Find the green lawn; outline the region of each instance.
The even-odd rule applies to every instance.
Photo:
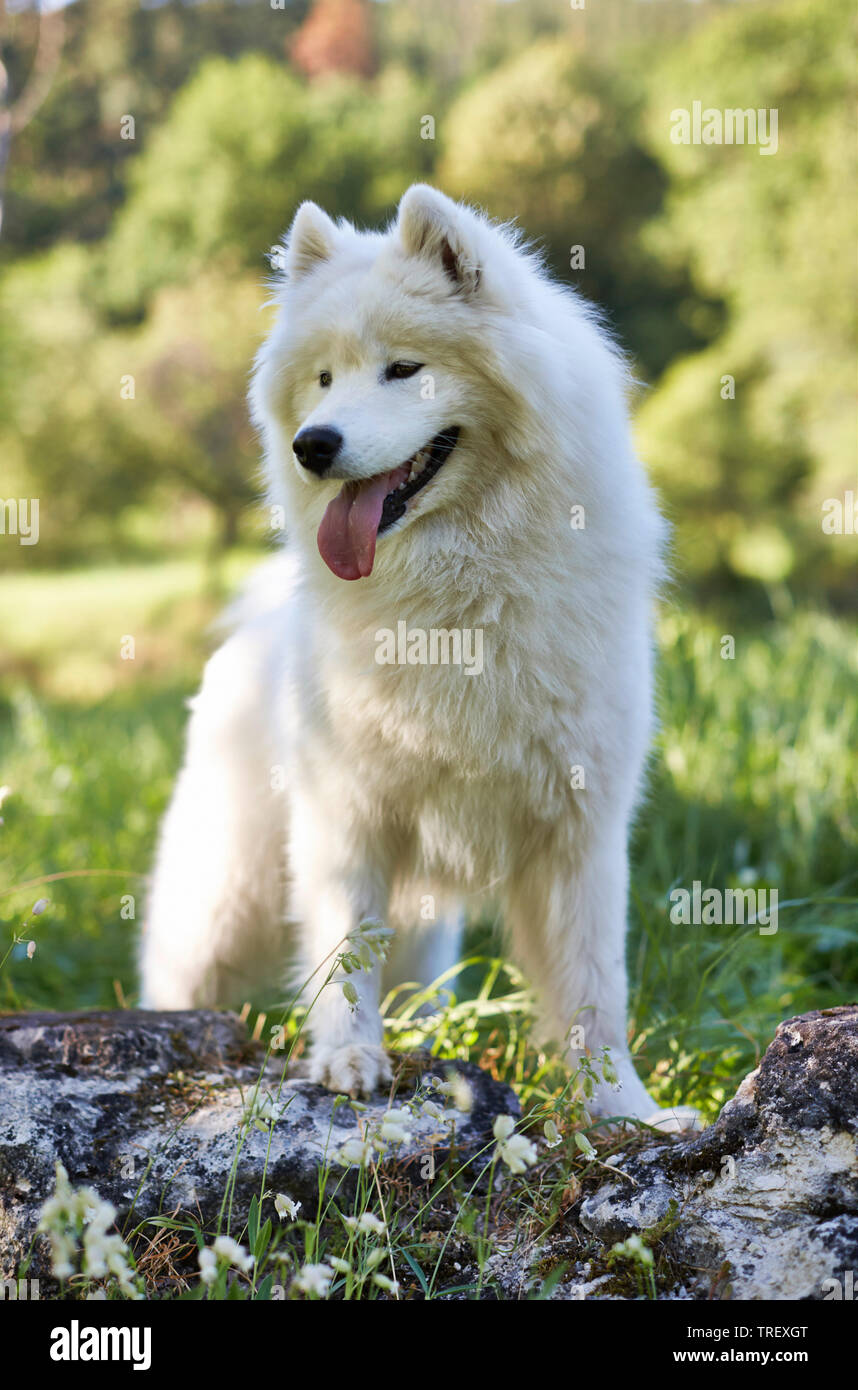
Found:
[[[735,629],[735,659],[720,657],[721,628],[698,614],[672,611],[661,625],[662,729],[635,835],[630,962],[635,1045],[643,1072],[662,1102],[697,1101],[711,1113],[753,1062],[781,1017],[858,996],[858,827],[854,813],[858,740],[858,657],[852,624],[811,612],[746,633]],[[191,562],[153,567],[7,579],[0,588],[4,612],[10,614],[0,698],[0,780],[10,787],[0,829],[0,927],[8,944],[38,897],[51,904],[24,932],[38,943],[33,959],[18,945],[0,973],[0,1009],[70,1008],[135,1002],[134,948],[155,836],[180,756],[185,699],[194,686],[205,652],[205,626],[219,602]],[[697,879],[705,886],[778,889],[779,930],[767,936],[753,927],[672,925],[668,893]],[[526,1033],[527,1005],[467,1010],[489,967],[472,966],[457,983],[458,1022],[447,1044],[479,1059],[499,1022]],[[506,1073],[526,1082],[536,1061],[507,1051]],[[475,923],[469,944],[477,954],[495,951],[486,926]],[[118,641],[126,633],[136,636],[136,660],[121,661]],[[521,997],[502,973],[494,990]],[[246,557],[237,557],[228,583],[246,566]]]

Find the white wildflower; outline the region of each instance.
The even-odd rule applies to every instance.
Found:
[[[249,1272],[253,1267],[253,1257],[237,1242],[229,1236],[220,1236],[215,1239],[212,1247],[215,1254],[227,1260],[231,1266],[244,1272]]]
[[[597,1158],[596,1151],[588,1138],[582,1132],[576,1132],[574,1139],[575,1145],[584,1156],[589,1159],[593,1159]]]
[[[515,1123],[511,1116],[501,1115],[496,1118],[493,1128],[494,1135],[498,1141],[497,1156],[515,1175],[525,1172],[527,1167],[533,1165],[537,1159],[535,1147],[525,1136],[514,1133]]]
[[[256,1092],[247,1103],[245,1107],[244,1118],[245,1123],[252,1124],[263,1133],[267,1133],[269,1125],[279,1120],[285,1107],[278,1107],[272,1097],[266,1093]]]
[[[383,1118],[380,1130],[380,1137],[388,1142],[397,1143],[406,1142],[411,1136],[411,1131],[408,1127],[412,1117],[409,1112],[402,1108],[392,1108],[386,1112]]]
[[[215,1282],[217,1276],[218,1264],[217,1257],[212,1249],[208,1248],[204,1248],[199,1252],[198,1259],[200,1270],[200,1276],[203,1283],[210,1286]]]
[[[386,1229],[386,1224],[373,1213],[366,1211],[360,1217],[358,1221],[358,1229],[364,1233],[372,1233],[380,1235],[384,1234]]]
[[[275,1198],[275,1209],[281,1220],[287,1215],[293,1221],[294,1221],[301,1206],[301,1202],[295,1202],[287,1195],[282,1193],[278,1193]]]
[[[473,1091],[465,1077],[458,1071],[452,1070],[448,1073],[446,1081],[437,1083],[437,1089],[449,1098],[456,1109],[467,1114],[473,1109]]]
[[[527,1167],[533,1165],[537,1159],[537,1155],[534,1145],[524,1135],[514,1135],[509,1139],[499,1146],[499,1156],[513,1174],[519,1174],[525,1172]]]
[[[49,899],[45,898],[39,898],[31,910],[31,916],[38,916],[42,914],[49,905]]]
[[[544,1133],[547,1144],[551,1147],[558,1145],[561,1141],[561,1135],[556,1123],[553,1119],[547,1119],[544,1124]]]
[[[295,1277],[294,1284],[300,1291],[323,1298],[327,1296],[334,1275],[334,1271],[330,1264],[325,1263],[305,1264],[299,1274]]]
[[[335,1155],[336,1160],[344,1166],[358,1165],[366,1166],[373,1154],[373,1145],[368,1141],[355,1138],[346,1141]]]
[[[365,1233],[382,1233],[385,1229],[384,1223],[371,1213],[365,1212],[358,1216],[351,1215],[343,1218],[345,1224],[353,1231]]]
[[[56,1277],[64,1280],[76,1273],[79,1259],[80,1272],[94,1279],[115,1278],[122,1293],[133,1298],[141,1296],[138,1291],[128,1249],[121,1237],[108,1231],[117,1216],[115,1208],[90,1187],[72,1188],[66,1171],[62,1164],[56,1163],[56,1192],[42,1205],[38,1229],[49,1236],[52,1249],[52,1268]]]

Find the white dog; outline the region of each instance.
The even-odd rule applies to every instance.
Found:
[[[665,529],[629,438],[624,362],[584,302],[552,281],[512,234],[425,185],[407,191],[390,230],[366,235],[305,202],[285,239],[276,324],[257,361],[250,403],[264,442],[272,515],[285,517],[286,547],[236,607],[237,629],[209,662],[190,725],[186,760],[163,828],[142,951],[143,1002],[156,1009],[239,1002],[260,979],[279,982],[294,934],[308,975],[369,917],[397,928],[386,980],[433,980],[458,959],[464,910],[483,892],[499,902],[513,953],[539,993],[544,1033],[598,1055],[608,1046],[620,1085],[599,1087],[596,1110],[648,1118],[654,1107],[627,1053],[625,946],[628,834],[652,728],[651,612]],[[360,1001],[353,1010],[336,983],[326,986],[311,1011],[313,1077],[335,1091],[369,1091],[389,1075],[379,1012],[381,971],[352,976]]]

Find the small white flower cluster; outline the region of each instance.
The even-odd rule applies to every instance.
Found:
[[[414,1120],[425,1116],[439,1123],[453,1126],[456,1118],[445,1110],[430,1096],[426,1097],[418,1090],[413,1097],[402,1106],[389,1108],[375,1127],[362,1136],[347,1140],[334,1155],[335,1160],[345,1166],[357,1165],[366,1166],[377,1152],[384,1153],[390,1144],[398,1145],[406,1142],[412,1137]],[[473,1093],[465,1077],[451,1068],[447,1080],[443,1082],[433,1075],[429,1083],[433,1091],[445,1097],[447,1105],[461,1112],[469,1112],[473,1105]]]
[[[218,1236],[210,1248],[206,1247],[199,1252],[198,1260],[201,1280],[210,1287],[216,1280],[221,1269],[234,1268],[247,1274],[253,1269],[254,1259],[241,1245],[229,1236]]]
[[[334,1160],[344,1166],[357,1165],[363,1167],[368,1165],[374,1153],[373,1141],[369,1139],[355,1138],[346,1141],[334,1155]],[[382,1142],[381,1149],[385,1147]]]
[[[312,1263],[304,1265],[293,1281],[293,1287],[306,1294],[321,1298],[326,1297],[334,1277],[335,1270],[330,1263]]]
[[[131,1298],[143,1298],[136,1284],[127,1246],[118,1234],[108,1232],[117,1215],[115,1208],[90,1187],[72,1188],[67,1171],[61,1163],[56,1162],[56,1190],[41,1208],[38,1230],[48,1235],[51,1243],[53,1274],[62,1281],[77,1273],[77,1261],[80,1253],[80,1273],[94,1279],[115,1278],[121,1292]]]
[[[412,1119],[410,1110],[404,1107],[392,1107],[384,1115],[379,1132],[380,1139],[388,1143],[397,1144],[407,1142],[411,1137],[412,1132],[409,1126]]]
[[[292,1287],[300,1292],[320,1298],[326,1298],[336,1273],[347,1275],[353,1272],[353,1267],[349,1261],[341,1257],[330,1256],[325,1263],[304,1265],[293,1281]],[[396,1296],[399,1291],[399,1283],[378,1271],[377,1266],[386,1258],[387,1252],[383,1247],[370,1251],[363,1261],[363,1279],[370,1275],[375,1285]],[[356,1223],[358,1229],[368,1231],[384,1230],[384,1224],[371,1217],[376,1224],[371,1227],[366,1223],[369,1213],[360,1218],[346,1218],[350,1222]]]
[[[515,1133],[515,1121],[510,1115],[498,1115],[495,1120],[493,1128],[494,1137],[498,1141],[497,1156],[509,1169],[512,1174],[520,1174],[537,1161],[537,1153],[534,1144],[523,1135]]]
[[[386,1231],[386,1224],[373,1213],[366,1211],[359,1216],[347,1216],[343,1218],[344,1222],[349,1229],[361,1234],[370,1234],[383,1235]]]

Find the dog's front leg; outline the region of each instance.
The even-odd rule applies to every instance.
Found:
[[[590,1104],[595,1113],[650,1119],[657,1107],[636,1073],[627,1045],[627,982],[625,962],[627,863],[624,826],[618,826],[596,835],[588,826],[587,844],[573,844],[560,835],[530,857],[510,886],[508,910],[516,954],[539,994],[544,1035],[568,1041],[570,1065],[578,1066],[585,1053],[590,1053],[599,1072],[603,1050],[608,1047],[616,1081],[599,1081]]]
[[[338,957],[350,947],[349,939],[366,919],[385,920],[389,895],[388,867],[372,844],[384,839],[376,832],[374,836],[340,804],[337,808],[305,795],[294,799],[292,810],[291,857],[293,889],[292,910],[299,925],[303,979],[309,980],[304,996],[311,1005],[307,1023],[312,1042],[310,1076],[334,1092],[369,1094],[391,1075],[390,1066],[382,1045],[383,1029],[379,1008],[381,977],[380,960],[369,971],[357,970],[347,978],[357,993],[357,1003],[348,1001],[342,987],[343,971],[335,966]]]

